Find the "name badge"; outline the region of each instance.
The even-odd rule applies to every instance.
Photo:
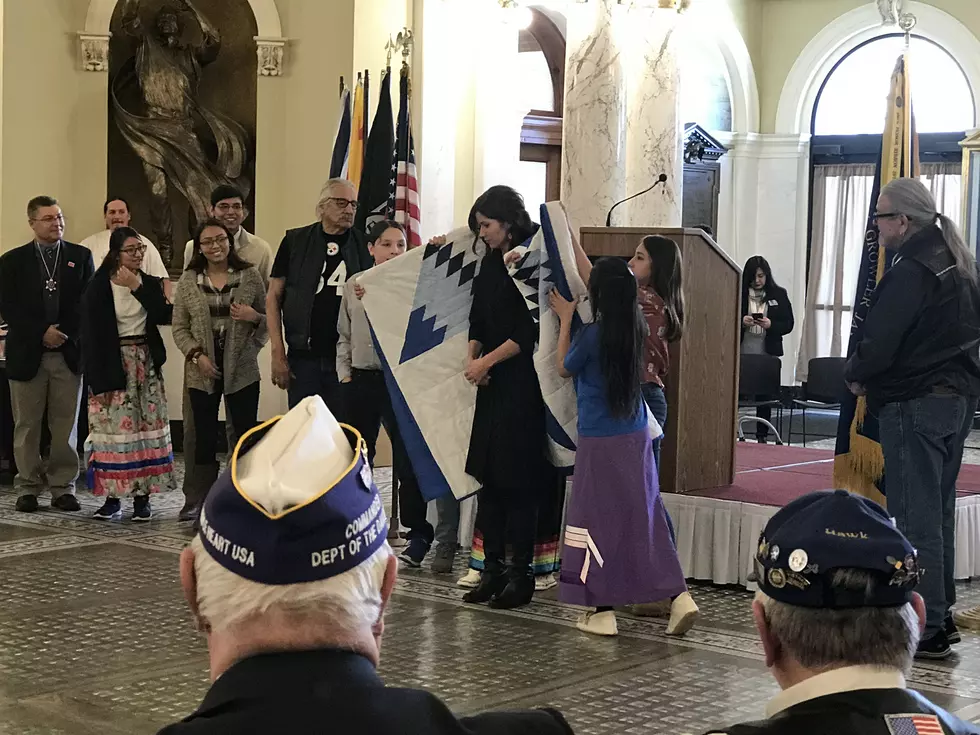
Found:
[[[768,306],[772,306],[773,307],[778,306],[778,302],[776,300],[772,300],[768,302]]]

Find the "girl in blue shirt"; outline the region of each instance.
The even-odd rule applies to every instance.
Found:
[[[686,593],[686,586],[661,499],[646,409],[641,390],[642,361],[646,328],[638,305],[636,278],[623,260],[605,257],[596,263],[589,282],[589,297],[594,319],[580,329],[573,343],[570,335],[576,306],[552,290],[550,301],[561,323],[557,354],[559,374],[576,379],[579,438],[571,496],[568,507],[559,594],[561,601],[594,609],[580,617],[578,629],[600,635],[616,635],[617,627],[613,607],[676,598]],[[691,627],[693,615],[667,631],[680,634]]]

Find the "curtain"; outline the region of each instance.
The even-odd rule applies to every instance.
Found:
[[[812,196],[811,249],[801,345],[797,363],[797,380],[806,382],[809,360],[817,357],[844,356],[847,350],[857,275],[860,264],[875,173],[875,165],[873,164],[815,166]],[[962,202],[960,164],[922,164],[921,179],[930,189],[936,199],[939,210],[958,222],[960,218]]]

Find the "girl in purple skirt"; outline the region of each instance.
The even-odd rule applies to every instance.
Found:
[[[690,599],[662,502],[641,383],[645,323],[638,307],[636,279],[623,259],[603,258],[596,263],[589,280],[589,296],[594,320],[580,329],[573,344],[571,334],[575,306],[553,290],[549,300],[561,322],[557,359],[559,374],[576,379],[579,438],[572,489],[567,513],[559,597],[564,602],[594,609],[581,616],[577,628],[598,635],[616,635],[617,625],[613,607],[671,599],[680,610],[682,598]],[[697,609],[693,604],[691,612],[672,620],[667,632],[680,635],[692,626]]]

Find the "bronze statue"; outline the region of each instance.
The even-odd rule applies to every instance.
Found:
[[[122,68],[112,88],[112,99],[118,129],[140,159],[151,190],[151,215],[157,244],[166,263],[173,264],[174,236],[168,184],[173,186],[186,198],[191,214],[189,224],[193,226],[207,217],[211,191],[220,183],[232,183],[247,193],[251,183],[245,176],[248,141],[244,129],[230,118],[204,107],[198,99],[198,87],[203,68],[217,59],[221,46],[219,32],[189,0],[166,3],[157,11],[153,28],[145,28],[139,14],[141,0],[122,0],[121,19],[124,32],[138,41],[135,59]],[[184,42],[181,18],[184,14],[192,15],[200,29],[201,41]],[[119,100],[133,85],[138,85],[140,110],[128,110]]]

